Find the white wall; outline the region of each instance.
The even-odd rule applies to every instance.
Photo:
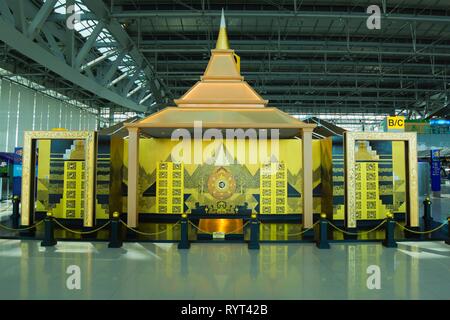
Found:
[[[97,130],[97,120],[95,115],[84,111],[72,105],[40,93],[4,79],[0,79],[0,151],[5,152],[13,152],[15,146],[23,146],[23,135],[24,131],[35,130],[50,130],[53,128],[65,128],[68,130]]]

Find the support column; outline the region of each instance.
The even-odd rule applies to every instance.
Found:
[[[302,149],[303,171],[303,195],[302,193],[303,201],[303,228],[311,228],[313,224],[313,169],[312,146],[312,134],[313,128],[303,128],[301,134],[302,132]]]
[[[24,134],[24,145],[23,149],[22,172],[22,184],[21,197],[22,201],[21,208],[21,225],[26,226],[32,225],[34,220],[35,200],[34,193],[35,195],[35,184],[36,176],[35,178],[36,156],[36,140],[32,138],[31,133],[27,131]]]
[[[139,128],[132,127],[128,127],[129,134],[128,145],[128,187],[127,210],[127,223],[129,226],[134,228],[137,227],[138,218],[139,188],[138,181],[139,183]]]
[[[418,179],[417,144],[417,134],[412,132],[410,137],[405,144],[407,149],[407,153],[408,161],[406,166],[408,177],[407,182],[408,182],[407,186],[408,198],[409,202],[407,206],[409,215],[408,219],[408,223],[410,227],[419,227],[419,218],[418,195]]]

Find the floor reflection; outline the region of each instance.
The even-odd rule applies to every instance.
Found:
[[[450,252],[450,247],[442,242],[402,242],[397,249],[387,249],[376,243],[332,244],[331,250],[320,250],[310,244],[262,244],[260,251],[250,251],[244,244],[193,244],[190,250],[178,250],[176,244],[158,243],[126,243],[121,249],[109,249],[104,242],[59,242],[56,247],[42,248],[38,241],[0,240],[0,279],[1,283],[0,298],[5,299],[222,299],[450,299],[450,293]],[[81,290],[68,290],[66,286],[67,269],[71,265],[79,266],[81,271]],[[369,290],[367,286],[367,268],[373,264],[380,268],[381,290]]]

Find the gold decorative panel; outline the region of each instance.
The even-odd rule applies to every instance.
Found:
[[[356,189],[356,216],[358,220],[370,220],[383,219],[387,213],[387,209],[379,199],[380,194],[379,179],[379,170],[377,162],[356,162],[356,185],[361,187]]]
[[[84,217],[84,189],[85,181],[84,176],[85,170],[85,163],[82,161],[66,161],[64,164],[64,178],[63,201],[63,208],[64,218],[80,218]]]
[[[270,163],[261,165],[260,170],[260,214],[285,214],[287,211],[287,169],[285,163],[281,162],[282,163]]]
[[[158,213],[172,213],[179,214],[183,213],[184,203],[184,168],[183,163],[163,162],[157,162],[156,179],[156,205]]]

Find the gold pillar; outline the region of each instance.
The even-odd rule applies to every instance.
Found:
[[[97,140],[97,132],[89,132],[89,134],[86,138],[85,143],[86,144],[85,148],[85,169],[85,189],[84,199],[85,203],[83,221],[83,225],[86,227],[93,227],[95,223],[96,192],[97,162],[97,151],[98,147]]]
[[[344,159],[345,181],[345,197],[344,195],[345,203],[345,226],[348,228],[356,228],[357,221],[356,220],[356,181],[355,158],[355,139],[353,135],[349,132],[344,132],[344,151],[345,155]]]
[[[36,153],[36,140],[32,136],[31,132],[24,132],[24,145],[23,149],[22,170],[22,182],[21,205],[21,225],[27,226],[33,224],[35,201],[34,197],[35,183],[35,171],[36,163],[35,165]]]
[[[409,138],[405,144],[407,148],[407,155],[408,159],[407,166],[407,175],[408,177],[407,182],[408,182],[407,186],[408,198],[409,202],[407,207],[409,212],[408,219],[408,225],[412,227],[419,227],[419,212],[418,201],[419,197],[418,190],[418,172],[417,149],[417,136],[415,131]]]
[[[124,152],[124,141],[122,137],[112,136],[110,143],[110,175],[111,179],[110,183],[109,206],[109,212],[111,217],[113,212],[123,212],[122,186],[122,182],[124,179],[122,167],[123,166]]]
[[[312,227],[313,223],[313,169],[312,146],[312,134],[313,128],[302,128],[302,145],[303,175],[303,195],[302,193],[303,201],[303,227],[308,228]]]
[[[138,218],[139,182],[139,128],[132,127],[128,127],[129,134],[128,145],[128,187],[127,210],[127,222],[130,227],[137,227]]]

